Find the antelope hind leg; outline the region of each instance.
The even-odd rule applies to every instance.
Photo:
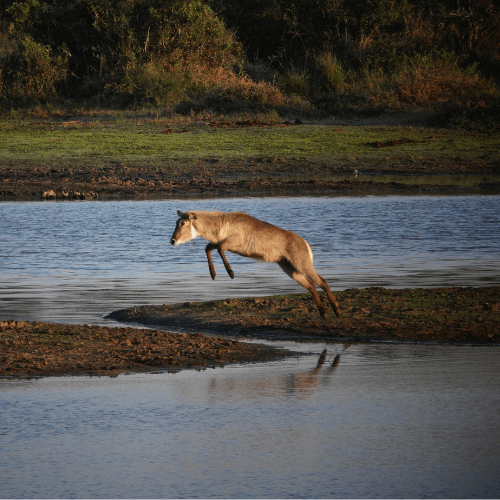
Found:
[[[317,276],[309,278],[315,283],[325,291],[334,311],[337,317],[340,316],[338,305],[338,304],[328,285],[326,280],[316,273],[316,275]]]
[[[306,289],[312,294],[320,314],[323,319],[326,319],[326,311],[321,301],[321,299],[315,287],[313,282],[307,277],[301,273],[296,270],[291,264],[285,261],[286,262],[277,262],[284,271],[288,275]]]

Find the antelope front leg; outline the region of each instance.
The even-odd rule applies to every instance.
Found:
[[[219,246],[217,249],[218,249],[218,252],[222,259],[226,270],[229,275],[232,278],[230,279],[234,279],[234,273],[231,268],[225,256],[224,250]]]
[[[216,274],[212,259],[211,252],[214,249],[218,246],[211,243],[209,243],[206,247],[205,249],[207,257],[209,268],[210,274],[213,280],[215,279],[216,275]]]

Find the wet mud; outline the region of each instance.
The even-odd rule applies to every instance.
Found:
[[[193,302],[181,304],[136,307],[113,312],[110,317],[122,322],[133,322],[156,327],[200,331],[213,334],[278,340],[327,340],[370,342],[376,341],[449,343],[456,344],[500,344],[500,287],[468,288],[408,289],[388,289],[378,287],[365,289],[353,289],[334,293],[341,309],[338,319],[331,310],[326,321],[321,319],[310,294],[262,297],[204,302]],[[323,303],[328,303],[323,295]]]
[[[182,334],[156,330],[132,328],[118,328],[82,325],[66,325],[49,323],[14,321],[2,321],[0,325],[0,377],[28,376],[81,375],[111,376],[126,372],[176,371],[187,368],[199,370],[228,364],[267,361],[282,358],[293,353],[266,346],[241,342],[225,338],[217,338],[200,334]]]
[[[22,165],[20,161],[13,167],[0,168],[0,201],[65,200],[124,199],[151,199],[179,197],[226,197],[280,195],[286,196],[380,194],[465,193],[463,186],[393,182],[384,182],[357,179],[353,173],[356,169],[368,173],[408,175],[409,180],[416,174],[459,174],[478,173],[477,165],[460,163],[440,164],[438,169],[436,165],[408,163],[381,167],[357,162],[347,171],[345,165],[325,165],[318,163],[311,165],[300,163],[281,164],[267,163],[265,157],[253,161],[229,165],[217,164],[217,175],[207,174],[214,169],[213,160],[201,160],[194,164],[179,165],[178,169],[171,166],[163,168],[117,163],[105,167],[85,166],[44,166]],[[500,183],[479,183],[471,188],[475,192],[500,192]],[[345,180],[328,180],[327,176],[346,175]]]
[[[388,289],[376,287],[365,289],[352,289],[334,293],[340,305],[341,316],[337,319],[331,311],[326,321],[322,320],[310,295],[302,294],[136,307],[115,311],[108,317],[123,323],[131,322],[153,328],[149,329],[54,324],[37,322],[0,321],[0,376],[97,375],[115,375],[126,372],[176,371],[187,368],[203,369],[229,364],[268,361],[296,354],[289,351],[237,340],[245,338],[277,340],[363,342],[407,342],[452,344],[493,345],[500,343],[500,287],[419,289]],[[187,333],[173,333],[169,330],[183,331]]]

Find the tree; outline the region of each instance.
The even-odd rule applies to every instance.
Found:
[[[136,80],[147,71],[153,71],[162,78],[175,68],[183,68],[196,64],[208,68],[230,66],[239,54],[240,48],[233,35],[215,15],[211,9],[200,0],[22,0],[12,2],[4,12],[15,42],[28,38],[55,53],[63,52],[69,55],[68,69],[71,82],[65,89],[74,95],[75,87],[80,93],[91,94],[98,92],[132,92],[137,86]]]

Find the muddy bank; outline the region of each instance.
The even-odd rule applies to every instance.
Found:
[[[122,322],[132,322],[159,327],[254,338],[304,340],[304,339],[354,341],[432,342],[462,344],[500,344],[500,287],[468,288],[455,287],[434,289],[405,289],[401,290],[380,288],[352,289],[335,293],[340,307],[341,316],[337,319],[331,310],[326,322],[322,320],[310,294],[264,297],[168,305],[135,307],[114,312],[109,317]]]
[[[18,164],[14,167],[0,168],[0,201],[46,200],[137,199],[183,197],[223,197],[277,195],[296,196],[345,194],[400,194],[484,192],[500,192],[500,182],[482,183],[469,187],[434,184],[417,184],[398,182],[379,182],[355,178],[354,168],[363,168],[363,172],[389,173],[410,176],[417,173],[465,174],[477,172],[477,165],[469,164],[440,165],[439,168],[427,165],[402,164],[378,168],[367,165],[354,165],[353,169],[345,170],[345,166],[292,164],[288,165],[260,164],[217,165],[218,176],[205,174],[214,166],[207,162],[199,162],[192,165],[182,166],[183,175],[179,176],[172,168],[161,169],[144,166],[128,166],[124,164],[115,164],[107,167],[75,166],[70,168],[61,166],[31,166]],[[343,180],[323,180],[316,177],[342,175],[348,177]]]
[[[253,119],[232,121],[222,117],[207,122],[189,118],[158,119],[151,117],[74,117],[70,120],[13,121],[0,123],[0,132],[6,140],[0,156],[0,200],[81,199],[134,199],[208,196],[212,197],[229,196],[361,194],[419,193],[488,192],[500,192],[497,143],[487,134],[429,128],[420,114],[408,113],[363,119],[331,120],[323,122],[269,122]],[[478,179],[476,186],[446,185],[439,183],[422,184],[415,176],[461,175],[490,176],[486,181]],[[364,179],[360,174],[404,176],[405,180],[390,183]]]
[[[450,193],[465,192],[460,187],[432,185],[411,185],[393,182],[387,183],[371,181],[346,180],[342,181],[321,181],[317,180],[303,181],[264,180],[218,181],[209,179],[203,181],[195,180],[163,183],[135,182],[127,181],[123,187],[115,184],[76,183],[68,188],[57,182],[25,182],[0,191],[0,200],[37,200],[41,199],[52,200],[135,199],[184,197],[226,197],[278,195],[297,196],[343,194],[393,194]],[[475,187],[475,191],[488,192],[500,190],[500,183],[498,185],[482,184]]]
[[[340,305],[341,317],[337,319],[331,311],[326,322],[321,319],[309,294],[263,297],[168,305],[135,307],[115,312],[108,316],[120,322],[140,323],[156,329],[118,328],[16,321],[0,321],[0,376],[97,375],[114,375],[125,372],[176,370],[187,368],[203,369],[233,363],[266,361],[280,358],[294,353],[259,345],[238,342],[235,338],[307,341],[330,340],[349,342],[424,342],[485,345],[500,343],[500,287],[470,288],[455,288],[397,290],[380,288],[346,290],[335,294]],[[167,331],[177,329],[192,333],[180,334]]]
[[[67,325],[37,322],[5,321],[0,323],[0,376],[98,375],[115,375],[125,372],[139,372],[165,370],[176,371],[185,368],[202,369],[234,363],[267,361],[284,357],[292,353],[260,345],[244,343],[233,340],[210,337],[200,334],[180,334],[163,331],[132,328],[116,328],[82,325]]]

